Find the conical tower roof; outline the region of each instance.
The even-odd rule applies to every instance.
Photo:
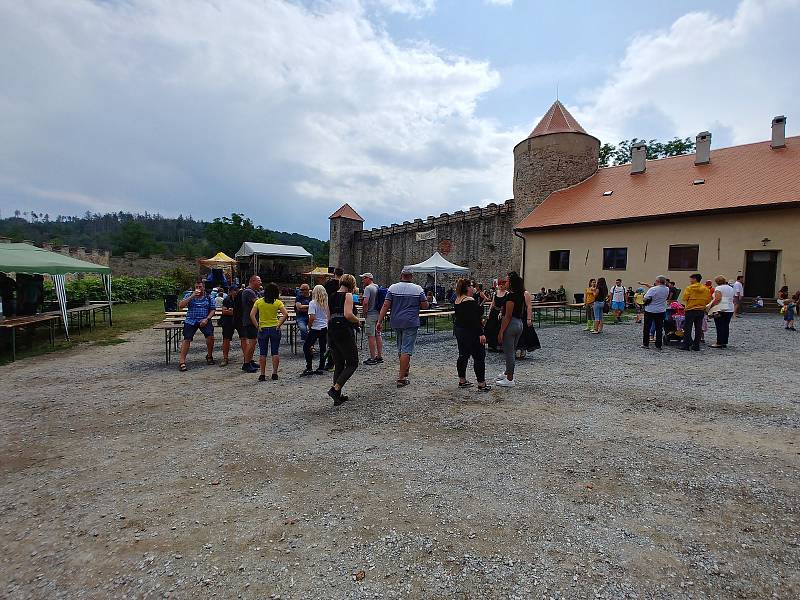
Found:
[[[530,134],[529,138],[555,133],[562,133],[569,132],[586,134],[586,132],[559,100],[556,100]]]
[[[347,203],[346,203],[341,207],[328,218],[330,219],[339,218],[343,218],[362,222],[365,220]]]

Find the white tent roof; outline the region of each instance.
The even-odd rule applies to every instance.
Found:
[[[261,256],[281,258],[298,258],[303,259],[308,258],[312,258],[312,254],[300,246],[283,245],[251,242],[244,242],[235,255],[236,258],[249,257],[254,255]]]
[[[435,252],[431,257],[424,261],[414,265],[408,265],[403,267],[417,273],[466,273],[471,272],[469,268],[460,266],[450,262],[440,255],[439,252]]]

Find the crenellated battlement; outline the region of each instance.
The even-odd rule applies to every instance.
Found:
[[[499,215],[511,214],[514,210],[514,202],[512,198],[500,204],[492,203],[484,207],[470,207],[467,211],[459,210],[452,213],[442,213],[438,216],[429,215],[424,219],[418,218],[411,221],[405,221],[401,224],[394,223],[389,226],[382,226],[362,231],[355,232],[356,237],[365,240],[409,232],[422,231],[455,223],[493,218]]]

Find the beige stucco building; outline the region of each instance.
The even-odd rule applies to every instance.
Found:
[[[774,297],[780,287],[787,284],[793,293],[800,284],[800,137],[785,138],[785,117],[775,117],[771,141],[712,150],[710,132],[698,134],[696,154],[646,162],[644,145],[634,146],[632,164],[596,170],[579,183],[551,193],[514,229],[525,238],[523,275],[528,289],[566,287],[570,299],[585,288],[589,278],[603,276],[610,285],[617,277],[635,289],[637,282],[651,282],[658,275],[665,275],[683,286],[691,273],[700,272],[704,278],[745,276],[745,295]],[[575,136],[587,136],[582,130],[571,132]]]

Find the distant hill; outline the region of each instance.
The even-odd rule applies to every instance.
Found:
[[[219,218],[210,223],[183,216],[169,218],[156,214],[110,213],[101,215],[87,212],[83,217],[57,215],[53,218],[49,214],[16,212],[14,217],[0,219],[0,236],[8,237],[15,241],[31,240],[37,243],[48,242],[54,245],[63,245],[110,249],[114,255],[133,250],[144,256],[155,253],[186,256],[190,258],[207,257],[221,250],[232,255],[244,240],[302,246],[313,254],[317,265],[328,265],[328,242],[297,233],[279,232],[253,225],[251,220],[241,215]]]

